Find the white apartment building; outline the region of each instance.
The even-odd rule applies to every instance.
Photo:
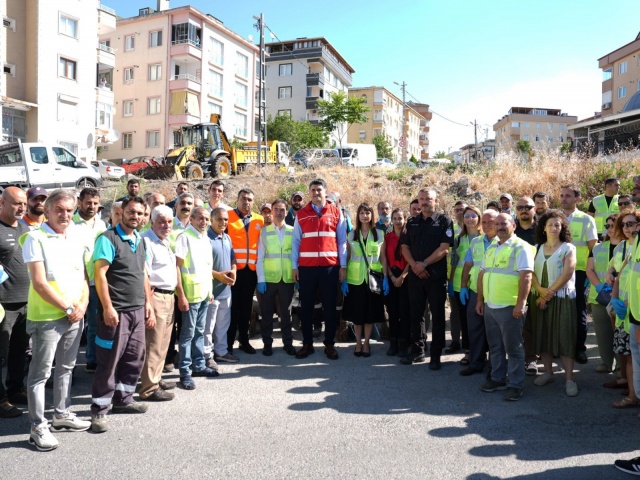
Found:
[[[316,37],[269,43],[265,46],[268,54],[266,61],[266,107],[267,115],[275,116],[285,114],[289,115],[295,120],[307,120],[317,125],[320,119],[317,114],[317,99],[329,100],[332,94],[339,91],[347,93],[352,83],[352,74],[356,72],[324,37]],[[337,128],[330,138],[331,143],[340,144]],[[342,139],[342,143],[347,143],[346,135]],[[346,125],[344,125],[341,132],[346,133]]]
[[[96,148],[101,140],[113,137],[112,126],[109,114],[113,106],[113,95],[107,85],[100,86],[97,71],[108,72],[115,64],[114,52],[99,45],[98,34],[115,31],[116,12],[94,0],[5,0],[0,3],[0,13],[3,17],[3,28],[0,37],[0,60],[4,72],[0,80],[0,104],[2,111],[2,142],[19,140],[33,142],[37,141],[60,144],[83,159],[89,161],[96,158]]]
[[[156,11],[148,7],[141,8],[137,17],[118,19],[116,32],[101,36],[101,41],[118,51],[113,78],[106,80],[113,83],[116,103],[115,127],[120,133],[120,140],[101,154],[101,158],[130,158],[141,155],[164,156],[175,144],[175,135],[181,127],[209,121],[211,112],[220,114],[222,127],[231,142],[234,138],[244,142],[254,140],[255,120],[257,113],[255,104],[256,78],[257,47],[225,27],[221,21],[190,6],[168,9],[169,2],[160,0]]]

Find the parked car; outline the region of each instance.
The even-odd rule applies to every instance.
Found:
[[[397,167],[395,163],[391,160],[387,158],[377,158],[376,167],[386,169],[394,169]]]
[[[132,158],[125,163],[123,163],[122,167],[127,174],[131,174],[138,175],[140,171],[150,167],[154,168],[160,166],[164,164],[164,160],[162,157],[142,156]]]
[[[343,145],[341,150],[339,147],[337,150],[341,155],[343,164],[355,167],[373,167],[376,163],[376,150],[374,144],[352,144],[348,143]]]
[[[118,180],[125,176],[126,172],[124,168],[118,166],[114,163],[106,160],[97,160],[91,162],[93,166],[97,168],[100,174],[103,179],[114,179]]]

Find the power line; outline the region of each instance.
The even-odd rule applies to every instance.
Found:
[[[452,120],[436,112],[432,109],[430,107],[429,111],[434,114],[450,122],[461,126],[467,127],[471,126],[470,125],[455,121]],[[407,91],[406,93],[418,103],[424,103],[420,101],[414,96],[411,93]]]
[[[264,26],[272,35],[276,40],[282,44],[283,51],[287,52],[292,53],[292,57],[306,69],[308,70],[308,64],[305,63],[300,60],[296,55],[293,49],[289,49],[285,46],[283,41],[279,39],[279,37],[271,30],[269,26],[265,24]]]

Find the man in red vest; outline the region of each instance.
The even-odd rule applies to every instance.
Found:
[[[345,220],[337,205],[326,203],[326,182],[321,179],[315,179],[308,185],[311,202],[297,212],[294,227],[292,251],[292,263],[294,280],[299,283],[300,298],[302,305],[302,320],[303,346],[295,356],[300,359],[305,358],[314,352],[313,341],[313,312],[315,300],[315,293],[318,288],[321,293],[325,320],[325,329],[324,352],[328,358],[334,360],[338,358],[338,353],[335,347],[337,286],[346,276],[347,253]]]

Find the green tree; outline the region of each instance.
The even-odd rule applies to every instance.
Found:
[[[560,147],[560,153],[563,154],[569,154],[571,151],[572,145],[570,141],[568,141],[563,143],[562,143]]]
[[[409,160],[411,162],[417,165],[418,163],[418,159],[412,154]]]
[[[307,121],[298,121],[294,120],[288,115],[279,115],[274,118],[270,114],[267,119],[267,134],[268,140],[276,140],[286,142],[290,146],[292,154],[296,151],[303,148],[320,148],[325,146],[328,142],[327,133],[324,128],[314,125]]]
[[[342,150],[342,145],[349,128],[352,124],[360,124],[365,123],[368,119],[366,114],[370,110],[363,99],[355,96],[348,96],[346,92],[338,91],[332,95],[330,100],[317,100],[317,112],[318,116],[324,118],[320,123],[328,133],[334,132],[337,137],[340,148]]]
[[[519,152],[523,153],[527,153],[527,154],[531,152],[531,145],[530,141],[526,140],[519,140],[517,143],[516,148]]]
[[[437,151],[434,156],[434,158],[439,159],[443,158],[447,158],[447,156],[444,151]]]
[[[373,137],[372,141],[376,148],[377,158],[391,158],[392,154],[392,148],[384,135],[377,135]]]

